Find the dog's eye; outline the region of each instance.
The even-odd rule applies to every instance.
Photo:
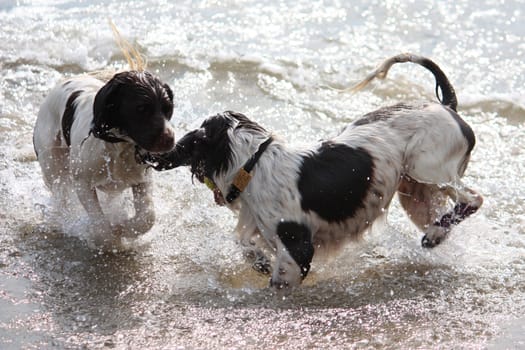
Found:
[[[149,105],[145,104],[141,104],[137,106],[136,109],[139,113],[144,113],[149,111]]]

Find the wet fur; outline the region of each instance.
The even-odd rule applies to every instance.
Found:
[[[482,202],[481,196],[461,183],[475,140],[473,132],[455,111],[455,93],[437,65],[432,62],[429,69],[435,74],[438,85],[445,92],[443,103],[424,102],[402,103],[380,109],[365,115],[346,127],[338,136],[303,148],[292,147],[278,137],[269,145],[254,168],[252,180],[237,200],[228,206],[238,213],[237,231],[243,244],[254,259],[254,266],[262,272],[272,271],[271,285],[278,290],[299,285],[308,272],[314,254],[333,254],[348,242],[357,239],[380,217],[386,212],[394,195],[398,191],[401,203],[410,218],[424,234],[423,247],[434,247],[446,237],[452,226],[457,224],[477,210]],[[157,170],[189,165],[193,174],[202,181],[206,177],[212,180],[223,194],[227,193],[236,174],[246,161],[271,134],[263,128],[240,113],[227,112],[207,118],[200,128],[186,134],[171,153],[155,159]],[[411,56],[410,61],[423,65],[420,57]],[[271,266],[266,254],[272,254],[275,258]],[[455,203],[452,209],[448,204],[449,199]]]
[[[103,248],[113,249],[121,235],[134,237],[147,231],[152,227],[155,217],[151,193],[151,174],[147,166],[136,159],[136,147],[153,152],[166,152],[174,147],[174,133],[169,121],[173,112],[173,95],[171,89],[157,78],[144,71],[127,71],[116,74],[105,82],[88,75],[73,78],[60,83],[46,97],[40,109],[35,126],[33,139],[35,149],[45,182],[54,195],[74,191],[90,218],[97,245]],[[119,193],[129,188],[133,191],[135,216],[116,224],[110,224],[99,203],[97,192]]]

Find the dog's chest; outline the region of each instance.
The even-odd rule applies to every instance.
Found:
[[[100,170],[94,174],[96,187],[104,191],[122,191],[132,185],[145,182],[148,176],[148,171],[146,166],[137,163],[135,159],[135,151],[133,147],[127,147],[129,148],[112,150],[106,154],[102,155],[100,166]]]

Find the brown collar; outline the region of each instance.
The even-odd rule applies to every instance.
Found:
[[[233,181],[229,189],[229,191],[225,199],[227,203],[231,203],[236,200],[248,185],[252,177],[251,172],[262,155],[269,145],[274,140],[271,135],[268,139],[261,144],[256,152],[244,165],[239,171]]]

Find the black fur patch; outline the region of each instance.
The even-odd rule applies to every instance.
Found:
[[[198,132],[192,141],[193,145],[192,160],[192,171],[197,175],[196,166],[202,167],[204,171],[203,175],[212,178],[214,174],[226,171],[230,165],[232,154],[230,140],[227,131],[233,127],[236,119],[238,122],[234,129],[250,129],[262,133],[266,133],[265,129],[255,122],[250,120],[243,114],[231,111],[227,111],[206,119],[201,126],[204,131],[204,135],[200,137]]]
[[[230,142],[227,132],[234,124],[228,113],[223,113],[210,117],[204,121],[201,126],[204,130],[204,137],[195,143],[195,149],[192,156],[192,173],[194,166],[194,162],[197,161],[204,167],[204,175],[211,178],[214,174],[226,171],[230,164],[232,154]]]
[[[181,166],[191,165],[191,171],[198,179],[202,181],[204,177],[212,178],[216,174],[226,171],[230,165],[232,158],[232,154],[228,130],[232,129],[236,122],[235,130],[242,128],[252,130],[263,133],[267,133],[263,127],[249,119],[243,114],[231,111],[225,112],[209,117],[201,124],[200,128],[187,133],[176,143],[175,148],[171,151],[161,155],[155,154],[148,154],[142,157],[143,160],[153,165],[156,170],[166,170]]]
[[[315,212],[326,221],[333,222],[343,221],[354,216],[356,211],[363,206],[363,201],[369,189],[373,176],[373,159],[367,151],[361,148],[351,148],[345,145],[325,141],[316,153],[305,157],[301,166],[298,187],[301,194],[301,205],[303,210]]]
[[[266,133],[266,130],[261,126],[255,122],[246,117],[245,115],[237,112],[229,111],[225,111],[224,114],[236,119],[238,122],[236,129],[241,128],[245,129],[249,129],[263,133]]]
[[[74,91],[69,97],[66,104],[62,118],[61,124],[62,130],[63,135],[67,145],[70,146],[71,144],[71,128],[74,121],[75,111],[76,113],[76,107],[75,102],[78,96],[84,91],[80,90],[78,91]]]
[[[225,171],[228,167],[231,161],[232,153],[229,138],[227,132],[232,127],[234,122],[232,112],[227,112],[209,117],[202,123],[200,128],[189,132],[179,139],[172,151],[160,155],[156,154],[148,154],[142,159],[149,163],[153,163],[156,170],[165,170],[174,168],[180,166],[186,166],[191,165],[191,172],[202,182],[204,177],[213,178],[214,174]]]
[[[277,233],[282,242],[286,247],[292,257],[301,269],[301,275],[304,279],[309,271],[314,252],[314,248],[312,243],[311,232],[305,225],[293,222],[280,222],[277,228]]]
[[[454,111],[452,109],[448,109],[448,111],[458,124],[463,135],[467,141],[469,146],[467,153],[468,154],[471,152],[475,145],[475,136],[473,131],[469,125]]]
[[[117,129],[120,134],[128,136],[143,149],[153,151],[160,146],[159,142],[165,129],[165,122],[171,118],[173,111],[173,93],[170,88],[159,79],[146,71],[125,71],[114,75],[97,93],[93,105],[93,120],[91,130],[96,137],[108,142],[121,142],[125,140],[115,135],[113,129]]]
[[[366,114],[354,122],[353,121],[352,125],[357,126],[364,125],[380,121],[386,120],[392,117],[393,113],[398,112],[404,110],[411,110],[415,108],[410,105],[402,103],[401,103],[381,108],[372,112]]]

